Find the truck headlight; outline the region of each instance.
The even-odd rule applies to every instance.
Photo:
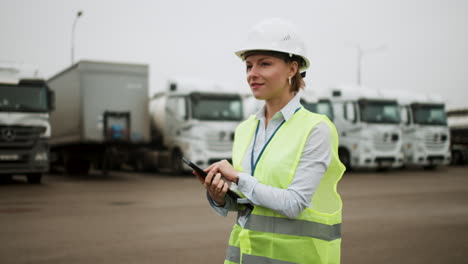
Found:
[[[48,156],[46,152],[40,152],[36,153],[34,160],[35,158],[35,161],[46,161],[48,160]]]

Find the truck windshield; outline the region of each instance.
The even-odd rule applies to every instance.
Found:
[[[393,101],[377,101],[361,100],[359,102],[360,116],[362,122],[373,123],[381,123],[396,124],[400,122],[400,118],[398,104]]]
[[[426,105],[416,104],[411,106],[413,113],[414,123],[424,125],[440,125],[444,126],[447,125],[447,119],[444,107],[443,105]]]
[[[46,86],[42,85],[35,86],[29,85],[22,85],[0,84],[0,111],[30,112],[48,112],[48,102],[47,97],[48,95]]]
[[[215,120],[234,121],[238,121],[242,120],[243,116],[242,104],[240,96],[207,95],[193,94],[191,96],[192,114],[192,118],[200,120]]]
[[[303,100],[301,100],[301,104],[305,107],[304,108],[312,112],[326,115],[332,121],[334,117],[333,113],[333,109],[330,101],[325,100],[314,103],[310,103]]]

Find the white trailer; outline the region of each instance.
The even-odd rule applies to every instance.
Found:
[[[48,80],[49,87],[56,93],[56,110],[51,116],[52,132],[51,149],[55,156],[54,164],[63,164],[67,172],[71,174],[84,174],[88,172],[91,163],[104,170],[118,168],[120,164],[141,160],[135,152],[150,143],[150,132],[148,102],[148,65],[92,61],[80,61],[55,75]]]
[[[49,141],[51,133],[51,126],[49,122],[49,114],[54,108],[54,94],[48,87],[44,79],[37,78],[36,74],[32,75],[24,74],[21,67],[5,64],[0,67],[0,177],[11,177],[17,174],[26,175],[29,183],[40,183],[43,173],[49,172]]]
[[[339,134],[339,153],[340,159],[347,168],[374,168],[381,169],[402,167],[403,163],[403,155],[401,151],[402,141],[402,134],[400,124],[400,118],[398,104],[396,98],[392,99],[384,97],[381,91],[360,86],[335,86],[328,90],[333,105],[334,115],[334,123]]]
[[[230,160],[235,129],[243,119],[243,103],[240,93],[233,91],[227,91],[224,85],[208,81],[180,78],[169,81],[166,91],[155,94],[152,98],[150,104],[152,141],[154,146],[159,146],[161,151],[155,153],[159,164],[155,166],[160,168],[164,166],[163,160],[168,160],[165,164],[169,165],[173,172],[178,173],[191,169],[181,161],[183,156],[191,160],[200,167],[205,167],[217,161],[224,159]]]
[[[446,165],[450,163],[451,156],[450,151],[450,136],[445,109],[445,104],[439,95],[431,94],[417,94],[404,91],[395,90],[387,92],[387,96],[391,96],[396,97],[400,106],[401,116],[402,138],[403,140],[402,149],[404,156],[404,161],[405,165],[414,166],[421,166],[427,169],[433,169],[440,165]]]

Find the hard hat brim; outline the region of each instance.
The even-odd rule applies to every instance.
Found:
[[[309,68],[310,64],[309,60],[304,56],[300,54],[290,52],[277,49],[257,49],[247,48],[234,52],[236,56],[238,56],[241,60],[245,61],[245,56],[243,55],[249,52],[259,51],[276,52],[280,53],[291,54],[299,57],[304,61],[304,65],[301,66],[299,70],[300,72],[304,72]]]

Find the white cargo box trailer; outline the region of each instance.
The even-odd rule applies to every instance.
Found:
[[[135,64],[89,61],[80,61],[50,78],[47,83],[56,94],[56,110],[51,116],[52,133],[50,142],[52,151],[56,154],[56,161],[64,163],[66,170],[70,173],[87,173],[90,163],[106,167],[111,162],[118,163],[119,159],[125,159],[131,151],[119,151],[122,147],[128,149],[144,145],[150,143],[150,131],[148,103],[148,76],[149,66],[144,64]]]

